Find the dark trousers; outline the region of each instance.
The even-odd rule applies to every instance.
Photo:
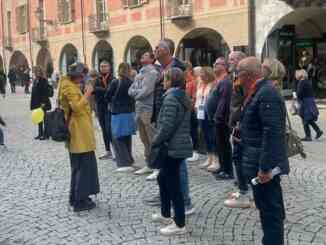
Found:
[[[131,136],[126,136],[118,138],[119,139],[112,138],[112,143],[116,159],[117,167],[131,167],[134,162],[134,160],[132,154],[132,136],[130,135]]]
[[[70,202],[72,203],[81,201],[87,199],[90,195],[94,195],[98,193],[100,188],[99,185],[98,172],[96,158],[95,154],[92,150],[92,152],[80,153],[70,153],[71,172],[70,193]]]
[[[240,150],[241,150],[240,147],[241,147],[239,143],[234,141],[233,142],[233,161],[235,168],[236,175],[238,183],[238,186],[241,194],[245,194],[247,193],[249,189],[248,184],[246,177],[243,172],[243,168],[240,161],[239,157],[241,153]]]
[[[43,137],[44,135],[44,126],[43,122],[42,122],[38,124],[38,136]]]
[[[29,83],[26,82],[24,86],[25,87],[24,90],[25,94],[29,94],[30,93],[29,90]]]
[[[193,146],[193,148],[196,152],[198,149],[198,142],[199,138],[198,129],[198,121],[197,116],[194,110],[191,114],[191,135]]]
[[[279,176],[275,176],[271,181],[266,184],[259,184],[253,187],[253,193],[255,201],[256,206],[259,210],[261,223],[264,235],[262,242],[263,245],[284,245],[284,228],[285,210],[284,206],[282,190],[280,182],[281,181]]]
[[[230,129],[227,125],[223,124],[219,124],[217,125],[216,126],[216,148],[218,155],[219,161],[221,166],[221,170],[230,175],[233,175],[232,154],[232,149],[230,141]]]
[[[316,133],[319,133],[321,131],[319,127],[318,126],[315,121],[311,120],[312,121],[303,121],[304,131],[305,131],[305,135],[307,138],[311,138],[311,134],[310,125],[313,128]]]
[[[165,161],[164,165],[160,171],[158,178],[158,182],[160,191],[161,205],[161,213],[163,217],[171,217],[171,202],[174,209],[175,216],[174,219],[175,222],[178,227],[185,227],[185,208],[183,195],[181,190],[180,175],[180,165],[184,159],[178,159],[167,157],[166,161]]]
[[[10,83],[11,93],[16,93],[16,87],[15,83]]]
[[[98,105],[98,118],[101,129],[106,151],[111,151],[110,147],[111,139],[111,113],[105,108],[99,107]]]
[[[207,152],[210,153],[215,153],[216,151],[216,138],[215,129],[215,125],[210,122],[209,121],[207,118],[208,117],[206,114],[206,119],[204,120],[198,120],[200,124],[200,126],[203,132],[206,145]]]

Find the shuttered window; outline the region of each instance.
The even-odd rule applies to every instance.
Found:
[[[96,11],[98,12],[96,12],[98,19],[99,22],[101,23],[106,21],[107,19],[106,9],[105,2],[104,0],[96,0]]]
[[[61,23],[69,23],[73,21],[75,17],[75,1],[73,0],[57,0],[57,5],[58,21]]]
[[[122,3],[124,7],[129,8],[127,7],[131,8],[139,6],[143,6],[141,5],[148,3],[149,0],[122,0]]]
[[[27,32],[27,25],[28,21],[27,14],[27,5],[22,5],[16,8],[16,29],[18,33],[23,34]]]

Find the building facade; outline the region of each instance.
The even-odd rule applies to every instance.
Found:
[[[153,50],[162,36],[172,39],[176,45],[176,55],[185,60],[190,60],[195,65],[212,64],[216,56],[225,55],[232,49],[246,50],[248,43],[248,13],[247,0],[167,0],[163,1],[155,0],[0,0],[1,4],[0,35],[0,44],[1,48],[0,65],[6,69],[13,66],[30,67],[37,65],[43,66],[49,76],[54,71],[66,72],[68,65],[78,60],[85,62],[91,67],[97,69],[101,60],[109,60],[115,69],[120,62],[127,61],[137,68],[140,55],[147,50]]]

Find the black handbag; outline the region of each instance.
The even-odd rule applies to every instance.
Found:
[[[152,146],[151,149],[150,155],[148,161],[149,167],[153,169],[161,169],[164,164],[165,163],[168,156],[168,145],[169,145],[168,141],[166,141],[157,146]],[[174,125],[177,125],[171,133],[169,139],[171,139],[180,127],[185,117],[186,113],[186,108],[184,108],[184,114],[179,122]]]
[[[58,98],[57,101],[57,106],[55,110],[51,112],[51,130],[50,135],[52,139],[53,140],[57,142],[68,142],[70,137],[68,127],[71,116],[72,111],[71,110],[66,121],[64,111],[60,106],[60,99]],[[59,86],[58,96],[59,97],[60,96],[61,88],[60,83]]]

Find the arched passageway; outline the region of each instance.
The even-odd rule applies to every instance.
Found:
[[[150,51],[151,52],[152,52],[152,48],[150,43],[149,42],[145,37],[141,36],[136,36],[132,38],[131,38],[128,43],[125,52],[125,62],[127,62],[132,65],[132,67],[138,70],[141,66],[140,60],[142,55],[146,52]]]
[[[23,74],[29,67],[28,61],[24,54],[20,51],[15,51],[11,57],[10,60],[9,64],[9,68],[14,68],[16,72],[17,78],[17,83],[22,85],[23,87]]]
[[[54,70],[53,65],[53,63],[50,52],[49,51],[47,48],[42,48],[39,52],[37,56],[36,65],[42,67],[42,68],[45,73],[45,75],[50,78]]]
[[[179,44],[177,49],[176,56],[182,60],[186,60],[191,62],[195,66],[200,66],[213,65],[213,64],[217,57],[223,56],[226,57],[230,51],[229,47],[222,36],[216,31],[212,29],[206,28],[198,28],[191,31],[183,37]]]
[[[61,73],[65,74],[68,70],[68,67],[79,60],[78,52],[76,48],[73,44],[66,44],[63,48],[60,55],[59,68]]]
[[[111,65],[113,70],[114,65],[113,62],[113,50],[111,46],[107,41],[103,40],[100,40],[96,45],[93,51],[92,60],[92,65],[94,69],[99,70],[99,66],[101,62],[105,60],[109,62]]]

